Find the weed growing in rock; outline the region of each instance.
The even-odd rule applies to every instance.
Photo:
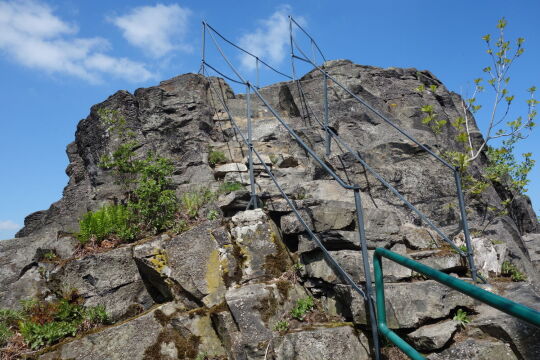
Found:
[[[310,296],[308,297],[297,300],[295,305],[291,311],[290,314],[292,317],[298,320],[302,321],[307,313],[311,311],[315,305],[313,297]]]
[[[193,219],[197,217],[199,211],[203,206],[214,198],[216,195],[206,188],[202,188],[194,191],[184,193],[181,198],[182,207],[188,216]]]
[[[58,258],[57,254],[53,251],[49,251],[45,253],[44,253],[42,257],[45,260],[52,261]]]
[[[501,274],[506,277],[510,277],[512,281],[517,282],[525,281],[527,279],[526,278],[525,274],[520,271],[519,270],[515,265],[508,261],[504,261],[502,264],[501,269]]]
[[[228,159],[222,151],[217,151],[210,149],[208,156],[208,161],[210,165],[214,166],[218,164],[227,162]]]
[[[469,316],[468,318],[468,313],[462,309],[458,309],[454,317],[453,316],[453,320],[457,322],[463,327],[465,327],[470,321]]]
[[[208,357],[207,353],[200,353],[196,356],[195,360],[206,360]]]
[[[0,346],[7,346],[11,342],[16,342],[20,337],[27,348],[34,350],[53,344],[64,338],[92,328],[108,322],[108,316],[103,306],[85,307],[76,302],[65,299],[53,301],[39,301],[35,298],[21,302],[22,310],[18,311],[7,309],[0,309]]]
[[[288,331],[289,327],[290,326],[288,321],[284,320],[279,320],[275,325],[273,329],[275,331],[277,331],[281,333]]]
[[[208,220],[215,220],[219,218],[219,212],[217,210],[213,209],[208,212],[207,217]]]
[[[234,191],[243,190],[245,187],[239,182],[225,182],[219,186],[218,193],[221,194],[227,194]]]

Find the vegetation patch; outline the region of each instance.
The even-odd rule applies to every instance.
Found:
[[[99,165],[103,170],[111,171],[115,178],[115,183],[121,186],[123,194],[114,200],[114,204],[108,204],[95,211],[91,211],[84,215],[79,222],[80,230],[76,235],[81,244],[78,254],[82,255],[99,251],[103,248],[110,248],[122,243],[134,241],[169,230],[178,233],[186,231],[194,224],[202,220],[201,209],[216,198],[217,194],[205,188],[184,193],[178,200],[173,186],[172,179],[174,168],[172,160],[149,153],[143,158],[135,152],[142,145],[137,142],[135,133],[128,128],[126,120],[117,110],[101,109],[97,112],[102,124],[111,137],[117,138],[119,145],[110,153],[102,156]],[[217,210],[209,210],[208,214],[202,214],[209,219],[216,219],[221,216]],[[220,191],[231,191],[239,186],[234,183],[226,183]],[[214,161],[221,161],[222,157],[219,152],[214,152]]]
[[[231,193],[231,192],[245,189],[244,185],[243,185],[239,182],[225,182],[220,185],[218,192],[220,194],[226,194]]]
[[[131,224],[132,215],[127,207],[123,205],[107,205],[94,212],[90,211],[79,221],[80,229],[77,237],[81,244],[84,245],[89,242],[100,244],[104,240],[113,237],[123,241],[127,241],[131,240],[135,237],[136,233]]]
[[[221,163],[226,163],[228,160],[224,153],[221,151],[210,149],[208,156],[208,161],[211,166],[214,166]]]
[[[469,315],[466,311],[462,309],[458,309],[456,312],[456,313],[453,318],[454,321],[458,322],[458,323],[461,327],[465,327],[471,321],[469,317],[467,316]]]
[[[22,306],[21,310],[0,309],[0,346],[9,349],[17,348],[21,353],[30,350],[36,350],[54,344],[67,337],[73,336],[109,322],[109,318],[103,306],[87,307],[80,305],[78,297],[51,301],[47,301],[34,299],[21,301]]]
[[[512,281],[517,282],[525,281],[526,279],[526,275],[518,269],[515,265],[508,261],[504,261],[502,264],[501,269],[501,275],[505,277],[509,277]]]
[[[314,307],[315,305],[313,297],[309,296],[308,297],[297,300],[295,305],[291,311],[290,314],[292,317],[298,320],[303,321],[307,313],[311,311]]]

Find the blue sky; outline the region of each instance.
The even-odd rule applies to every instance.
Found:
[[[225,35],[251,48],[273,65],[289,73],[288,44],[283,31],[284,17],[290,13],[301,21],[316,39],[329,59],[347,58],[357,63],[385,67],[412,67],[431,70],[451,91],[465,92],[489,62],[481,36],[495,32],[496,21],[504,15],[508,21],[507,38],[525,37],[525,53],[516,63],[511,75],[511,91],[518,98],[512,115],[523,114],[525,90],[533,84],[540,85],[540,28],[538,24],[540,2],[536,1],[404,1],[331,1],[301,0],[293,2],[269,1],[146,1],[126,0],[104,1],[0,0],[0,239],[10,238],[22,226],[25,215],[46,208],[60,197],[67,180],[65,146],[73,140],[77,122],[87,116],[91,105],[102,101],[119,89],[134,90],[186,72],[197,72],[200,62],[201,20],[206,20]],[[517,150],[521,152],[533,151],[535,160],[540,160],[540,137],[538,128]],[[540,171],[537,167],[531,174],[530,195],[536,210],[540,209]],[[249,64],[232,52],[231,56],[250,76]],[[279,79],[263,74],[261,80],[267,83]],[[476,117],[480,125],[487,114],[481,113]]]

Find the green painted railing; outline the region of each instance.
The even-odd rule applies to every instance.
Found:
[[[379,332],[399,348],[412,359],[418,360],[425,359],[422,355],[401,338],[387,326],[386,317],[384,287],[382,263],[382,257],[384,257],[460,292],[506,313],[536,326],[540,327],[540,312],[515,302],[482,289],[476,286],[415,261],[383,248],[376,248],[373,260],[376,294],[377,319]]]

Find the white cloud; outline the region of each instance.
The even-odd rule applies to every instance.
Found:
[[[259,21],[260,25],[256,30],[248,34],[243,35],[239,41],[239,45],[265,61],[267,60],[272,66],[280,63],[288,52],[289,40],[289,23],[288,16],[291,12],[291,6],[285,5],[280,7],[268,18]],[[255,69],[255,60],[247,54],[242,54],[240,58],[242,66],[251,70]],[[295,17],[296,20],[303,24],[305,23],[304,19]]]
[[[153,75],[143,64],[128,59],[111,57],[102,53],[110,48],[109,42],[101,37],[81,38],[75,37],[78,30],[76,26],[67,23],[53,14],[53,10],[47,5],[34,0],[20,0],[16,1],[0,1],[0,50],[14,61],[24,66],[50,73],[56,73],[74,76],[93,82],[100,82],[103,75],[119,77],[134,82],[149,80]]]
[[[122,30],[124,38],[131,44],[142,49],[149,55],[157,58],[165,55],[174,50],[179,50],[188,52],[192,51],[192,47],[184,43],[184,39],[188,29],[188,23],[191,11],[176,4],[168,5],[158,4],[154,6],[144,6],[135,8],[128,14],[110,19],[110,21]]]
[[[0,221],[0,231],[7,230],[12,231],[17,230],[21,228],[21,226],[10,220],[6,220],[4,221]]]

